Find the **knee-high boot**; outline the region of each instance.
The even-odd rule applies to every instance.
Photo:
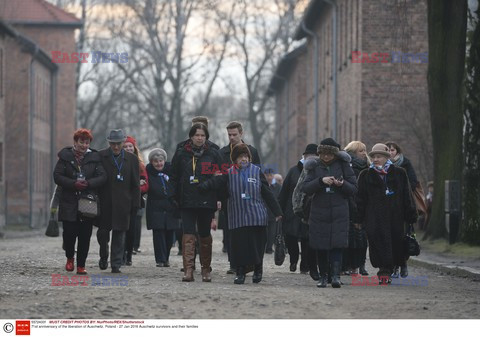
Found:
[[[183,249],[182,253],[183,257],[184,275],[182,281],[186,282],[190,282],[194,281],[193,270],[195,255],[195,246],[196,236],[193,234],[184,234],[182,238],[182,245]]]
[[[210,274],[211,270],[212,248],[212,237],[210,234],[210,236],[203,238],[200,237],[200,257],[201,267],[202,281],[205,282],[211,282],[211,276]]]

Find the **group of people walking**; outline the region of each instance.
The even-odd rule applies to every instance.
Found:
[[[399,267],[403,276],[408,275],[403,245],[405,226],[415,222],[417,214],[410,187],[417,180],[411,164],[404,156],[396,143],[376,144],[367,156],[365,144],[357,141],[349,143],[344,151],[333,138],[323,139],[319,145],[309,143],[299,162],[290,169],[281,188],[272,188],[272,172],[262,172],[257,149],[243,142],[243,125],[232,121],[226,126],[230,143],[221,149],[209,139],[208,118],[200,116],[194,118],[186,140],[178,144],[170,163],[165,149],[156,148],[150,151],[145,165],[135,139],[119,130],[112,130],[107,138],[108,148],[97,152],[89,147],[93,137],[88,129],[78,129],[73,136],[73,145],[60,150],[54,172],[54,181],[60,188],[58,220],[63,222],[63,240],[67,259],[66,270],[73,271],[75,266],[75,245],[77,240],[77,274],[87,274],[85,267],[93,226],[98,226],[97,239],[100,246],[99,269],[106,270],[110,260],[111,272],[118,273],[123,264],[131,265],[135,244],[139,240],[142,214],[145,207],[147,229],[153,230],[153,243],[156,267],[169,267],[170,250],[175,240],[175,234],[181,227],[181,247],[183,262],[183,282],[194,282],[195,258],[199,252],[202,282],[211,282],[212,238],[210,231],[214,226],[216,210],[220,209],[219,227],[224,230],[224,244],[231,270],[235,272],[234,284],[244,284],[247,272],[253,271],[252,282],[262,281],[264,253],[274,251],[272,245],[277,223],[283,218],[282,227],[290,258],[290,271],[295,272],[300,258],[300,272],[309,274],[322,288],[330,284],[336,288],[341,286],[340,275],[342,271],[367,273],[365,267],[367,240],[372,264],[388,284]],[[87,194],[93,195],[99,211],[96,217],[86,216],[79,209],[79,200]],[[407,166],[407,173],[401,166]]]

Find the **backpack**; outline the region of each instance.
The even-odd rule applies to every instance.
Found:
[[[292,196],[292,202],[293,210],[294,214],[300,218],[304,223],[308,223],[308,218],[310,213],[311,203],[314,195],[308,195],[302,191],[303,184],[308,172],[305,168],[302,171],[298,180]]]

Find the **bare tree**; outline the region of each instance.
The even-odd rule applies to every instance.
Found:
[[[131,118],[143,118],[145,122],[143,133],[149,135],[143,140],[146,146],[161,145],[172,151],[176,143],[184,137],[183,120],[192,109],[190,99],[195,94],[202,93],[202,103],[194,110],[195,114],[204,112],[223,61],[230,35],[231,26],[229,16],[235,3],[230,6],[220,5],[212,1],[184,0],[125,0],[120,2],[111,0],[111,6],[116,9],[107,21],[111,36],[118,40],[128,51],[128,62],[115,64],[125,77],[125,84],[128,89],[124,94],[133,109]]]
[[[244,89],[244,97],[247,104],[246,118],[250,127],[254,146],[258,149],[263,161],[267,161],[273,151],[261,151],[267,147],[271,149],[273,145],[273,107],[266,93],[268,82],[273,73],[275,64],[282,55],[287,52],[292,40],[291,38],[295,23],[294,12],[297,1],[291,0],[278,0],[265,2],[260,0],[239,1],[234,18],[234,33],[233,37],[235,52],[233,56],[241,66]],[[239,88],[232,88],[233,91]]]

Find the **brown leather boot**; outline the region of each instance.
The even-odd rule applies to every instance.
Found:
[[[184,234],[182,238],[182,250],[184,271],[184,275],[182,279],[183,282],[190,282],[194,281],[193,270],[195,255],[195,246],[196,236],[192,234]]]
[[[209,236],[204,238],[200,238],[200,259],[201,265],[202,281],[205,282],[211,282],[211,276],[210,274],[211,270],[212,248],[212,237],[211,235]]]

